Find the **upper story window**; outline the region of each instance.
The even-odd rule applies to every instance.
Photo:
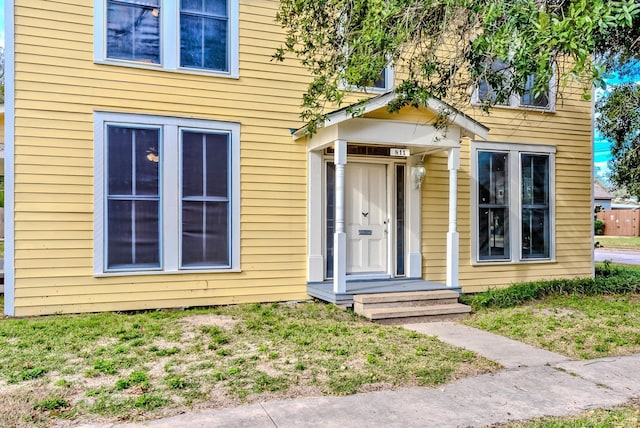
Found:
[[[94,0],[95,8],[94,61],[101,63],[175,71],[209,74],[232,77],[238,77],[238,0]]]
[[[213,70],[228,71],[228,15],[227,0],[180,0],[180,66]]]
[[[375,93],[379,94],[387,92],[393,89],[395,76],[393,65],[390,64],[383,68],[379,74],[376,80],[372,82],[365,87],[360,88],[345,81],[340,82],[340,88],[342,89],[354,91],[363,91],[369,93]]]
[[[497,99],[498,96],[491,83],[497,84],[501,84],[510,78],[508,63],[497,61],[492,64],[492,71],[497,72],[491,77],[497,81],[491,82],[487,79],[480,80],[472,95],[472,103],[477,105],[487,101],[493,102],[495,106],[513,108],[533,109],[551,111],[555,110],[555,84],[552,78],[549,83],[548,91],[536,97],[532,91],[534,84],[535,75],[528,76],[524,90],[523,95],[511,94],[503,99]]]

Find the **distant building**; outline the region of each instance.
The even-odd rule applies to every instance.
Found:
[[[604,210],[610,210],[612,207],[612,203],[613,195],[607,191],[601,186],[598,183],[594,182],[594,208],[600,206]]]

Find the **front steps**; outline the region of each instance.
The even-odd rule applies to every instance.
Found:
[[[467,316],[471,311],[471,307],[458,303],[458,293],[450,290],[438,290],[436,291],[402,292],[394,293],[362,294],[353,296],[355,312],[376,323],[393,325],[457,319]]]

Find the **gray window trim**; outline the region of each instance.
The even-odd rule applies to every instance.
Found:
[[[102,112],[94,112],[94,139],[95,145],[94,168],[95,173],[94,184],[94,276],[144,275],[149,274],[178,274],[192,272],[236,272],[240,269],[240,124],[236,123],[184,118]],[[160,158],[161,242],[161,269],[147,270],[137,268],[113,270],[106,270],[106,175],[106,127],[109,123],[135,127],[150,127],[161,128],[161,140],[159,150],[165,155]],[[180,196],[179,148],[181,129],[194,129],[206,132],[228,133],[230,137],[230,158],[229,173],[230,187],[229,200],[230,210],[229,229],[231,234],[230,245],[230,265],[221,267],[180,268],[179,253],[180,217],[177,208]]]
[[[160,64],[154,64],[136,61],[108,58],[106,54],[107,42],[106,38],[107,0],[93,0],[94,8],[94,62],[99,64],[123,66],[164,71],[232,78],[239,78],[239,0],[228,0],[228,39],[227,43],[228,55],[228,71],[223,71],[184,67],[180,67],[180,29],[179,22],[180,10],[179,6],[180,0],[160,0],[161,17],[160,30]]]
[[[549,145],[489,142],[472,141],[470,153],[471,205],[472,233],[471,238],[471,260],[473,265],[547,263],[556,261],[555,204],[555,159],[556,147]],[[509,160],[509,222],[510,258],[506,260],[480,260],[479,253],[478,227],[479,223],[478,214],[478,165],[477,161],[478,151],[485,151],[506,152],[510,153]],[[521,220],[522,205],[521,176],[521,154],[549,155],[549,193],[550,241],[549,258],[530,258],[526,259],[522,257],[520,244],[522,239]]]

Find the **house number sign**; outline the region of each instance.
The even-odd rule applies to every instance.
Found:
[[[391,148],[390,151],[390,156],[401,157],[409,157],[410,155],[410,151],[409,149]]]

